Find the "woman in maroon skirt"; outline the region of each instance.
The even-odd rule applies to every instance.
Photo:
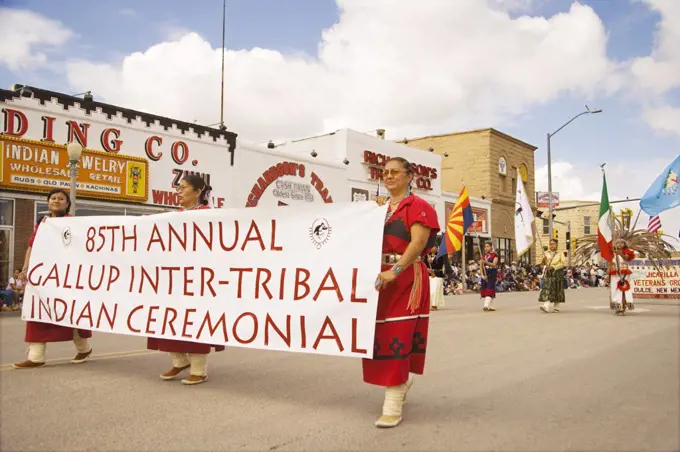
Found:
[[[180,381],[186,385],[193,385],[204,383],[207,379],[207,356],[211,351],[212,346],[217,351],[223,351],[225,347],[192,342],[154,338],[147,338],[147,349],[170,352],[173,368],[159,376],[163,380],[172,380],[178,377],[184,370],[189,369],[190,376]],[[178,187],[179,201],[183,211],[199,209],[208,209],[208,203],[211,189],[199,175],[190,175],[184,177]]]
[[[402,408],[408,391],[413,383],[411,373],[423,375],[427,343],[430,307],[429,275],[423,259],[427,250],[433,247],[439,226],[436,212],[425,200],[411,193],[410,186],[413,176],[413,170],[409,162],[402,158],[394,158],[387,162],[383,171],[384,182],[391,196],[386,200],[378,200],[380,205],[390,202],[384,228],[382,270],[375,283],[380,293],[378,302],[373,359],[363,359],[363,377],[365,382],[386,387],[382,416],[374,423],[378,428],[396,427],[402,420]]]
[[[70,361],[76,364],[85,362],[93,352],[88,339],[92,337],[92,332],[88,330],[77,329],[46,323],[26,321],[25,340],[28,344],[28,359],[22,362],[13,364],[14,369],[23,369],[41,367],[45,365],[45,358],[46,346],[48,342],[58,342],[73,341],[76,347],[77,355]],[[69,194],[61,189],[53,189],[47,195],[49,213],[49,217],[60,217],[69,216],[71,202]],[[20,278],[25,281],[33,245],[37,232],[41,224],[48,220],[46,215],[40,222],[35,225],[33,233],[29,239],[23,267]]]

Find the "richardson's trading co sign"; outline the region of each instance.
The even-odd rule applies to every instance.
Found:
[[[391,156],[377,153],[367,150],[365,150],[363,154],[363,163],[369,167],[369,180],[378,180],[383,178],[383,169],[387,162],[390,160]],[[438,175],[435,168],[417,164],[411,164],[414,172],[414,184],[416,188],[429,191],[433,190],[431,181],[437,179]]]
[[[38,192],[47,192],[55,188],[70,189],[70,175],[68,155],[65,145],[13,138],[0,134],[0,185],[3,189]],[[148,198],[148,163],[145,159],[84,149],[78,167],[77,187],[79,196],[92,198],[136,202],[146,202]]]

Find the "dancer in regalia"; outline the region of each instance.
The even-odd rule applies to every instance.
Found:
[[[189,369],[190,376],[180,381],[186,385],[194,385],[204,383],[208,379],[207,368],[207,357],[213,347],[218,351],[223,351],[226,347],[186,341],[174,340],[148,337],[147,342],[147,349],[161,351],[170,353],[173,367],[159,376],[163,380],[174,380],[184,371]],[[178,188],[179,200],[181,207],[181,211],[208,209],[209,200],[211,187],[206,185],[205,181],[198,175],[187,175],[180,181]]]
[[[567,266],[567,262],[563,252],[557,252],[558,243],[556,239],[551,239],[549,245],[550,249],[544,252],[544,256],[541,264],[546,266],[543,279],[543,286],[540,292],[538,301],[542,303],[540,308],[544,313],[559,312],[559,305],[565,302],[565,277],[564,270]]]
[[[657,261],[671,258],[671,252],[676,249],[659,234],[645,230],[633,230],[617,217],[614,222],[612,230],[614,258],[609,263],[610,285],[610,308],[614,314],[623,315],[628,310],[634,309],[632,272],[629,267],[633,259],[639,254],[644,255],[657,270],[661,270]],[[590,235],[580,239],[577,247],[573,255],[578,265],[590,261],[594,255],[601,253],[597,235]]]
[[[625,240],[619,238],[614,245],[614,259],[609,263],[610,287],[610,309],[616,314],[624,314],[626,310],[634,310],[634,299],[632,287],[633,285],[633,279],[632,272],[629,267],[631,261],[635,259],[636,255],[635,251],[630,248]]]
[[[45,365],[45,356],[47,343],[73,341],[76,349],[77,355],[70,361],[75,364],[83,363],[90,357],[92,350],[89,340],[92,336],[92,332],[88,330],[77,329],[53,324],[27,321],[26,323],[25,340],[28,344],[28,359],[22,362],[12,364],[15,369],[23,369],[41,367]],[[64,189],[52,189],[47,196],[49,214],[36,224],[33,232],[28,241],[28,245],[20,278],[25,282],[35,238],[40,226],[50,218],[69,216],[71,202],[69,194]]]
[[[495,311],[493,304],[496,295],[495,286],[496,288],[498,265],[499,260],[497,254],[493,250],[491,243],[487,242],[484,246],[484,253],[480,262],[480,269],[482,272],[482,279],[481,284],[480,297],[484,299],[483,311]]]
[[[410,192],[410,184],[413,178],[413,170],[409,162],[402,158],[393,158],[387,162],[383,171],[384,182],[390,196],[387,200],[377,199],[380,205],[390,202],[385,221],[382,251],[382,271],[376,279],[376,287],[379,292],[373,359],[362,360],[364,382],[386,387],[382,415],[374,424],[380,428],[396,427],[402,420],[402,410],[407,392],[413,383],[413,374],[423,375],[426,353],[430,307],[429,275],[423,260],[427,252],[434,244],[439,227],[436,211],[424,200]]]

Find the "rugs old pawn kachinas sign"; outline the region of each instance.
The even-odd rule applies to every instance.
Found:
[[[70,186],[70,171],[68,167],[69,162],[66,146],[30,140],[18,139],[0,134],[0,186],[4,189],[21,191],[44,192],[57,188],[68,190]],[[148,197],[148,163],[145,159],[84,149],[78,167],[77,188],[79,196],[89,198],[116,200],[135,202],[145,202]]]

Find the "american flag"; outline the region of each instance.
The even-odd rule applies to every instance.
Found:
[[[659,216],[657,215],[658,216],[651,217],[649,221],[648,227],[648,231],[651,232],[657,232],[661,227],[661,222]]]

